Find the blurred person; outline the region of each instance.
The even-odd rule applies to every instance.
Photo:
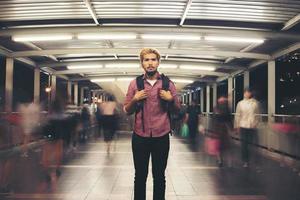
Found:
[[[101,105],[103,102],[99,104],[98,103],[95,115],[97,121],[98,127],[98,132],[97,136],[100,137],[101,137],[102,129],[102,116],[101,109]]]
[[[153,200],[165,200],[165,186],[166,188],[165,171],[167,164],[170,144],[169,137],[169,133],[171,132],[170,121],[170,110],[174,110],[178,111],[180,106],[177,98],[175,85],[165,76],[157,71],[157,69],[160,63],[160,54],[156,49],[148,48],[143,48],[140,53],[140,61],[144,70],[144,74],[131,81],[127,92],[124,104],[124,110],[127,114],[131,114],[135,113],[135,120],[134,131],[132,137],[132,148],[135,171],[134,188],[134,200],[146,200],[146,185],[150,155],[152,160],[153,188]]]
[[[57,181],[57,177],[60,176],[60,166],[62,161],[63,155],[63,141],[64,135],[66,131],[66,117],[62,103],[58,99],[51,103],[48,117],[48,121],[44,128],[44,136],[47,140],[43,147],[42,158],[42,163],[47,173],[46,180],[51,183],[52,190],[55,190]]]
[[[116,116],[116,112],[117,104],[114,100],[114,97],[111,95],[109,95],[107,101],[101,103],[100,107],[101,113],[102,124],[103,128],[104,140],[106,144],[107,148],[106,147],[107,154],[110,154],[110,151],[111,143],[113,139],[117,125],[118,124],[116,120],[117,120]]]
[[[88,138],[88,130],[90,126],[90,120],[91,116],[90,115],[90,111],[88,107],[84,105],[81,111],[81,116],[82,130],[80,134],[80,141],[81,143],[85,143]]]
[[[235,127],[237,131],[240,135],[241,141],[241,153],[243,164],[244,162],[243,167],[248,167],[250,158],[249,145],[252,141],[253,140],[253,136],[255,133],[257,129],[259,121],[259,105],[258,101],[253,98],[253,94],[251,89],[247,88],[244,91],[244,99],[239,102],[238,102],[236,110],[235,121]]]
[[[40,124],[39,124],[41,116],[40,115],[40,107],[38,104],[34,103],[31,103],[27,104],[20,104],[19,108],[18,109],[21,115],[21,126],[24,136],[23,142],[24,148],[24,152],[22,155],[23,157],[27,157],[28,155],[28,150],[27,145],[32,139],[33,134],[36,130]]]
[[[15,159],[13,159],[5,154],[4,156],[3,153],[0,157],[0,192],[1,194],[10,193],[12,190],[10,183],[13,169],[15,161]],[[3,150],[7,150],[11,145],[10,143],[8,134],[6,126],[7,121],[3,119],[0,118],[0,151]]]
[[[174,128],[175,133],[179,135],[180,134],[180,130],[184,121],[186,117],[186,113],[187,109],[185,105],[182,100],[179,101],[180,105],[180,109],[179,112],[175,114],[176,118],[175,117]]]
[[[197,104],[195,100],[192,100],[192,102],[190,106],[188,107],[187,112],[187,122],[189,129],[189,137],[191,141],[191,142],[195,142],[195,137],[197,136],[198,130],[199,114],[200,114],[198,110]]]
[[[230,151],[230,137],[229,132],[231,129],[232,124],[231,119],[231,115],[228,104],[228,99],[225,97],[221,97],[217,100],[217,104],[214,110],[213,118],[214,122],[214,128],[213,126],[214,131],[213,131],[216,136],[219,140],[220,142],[219,151],[217,157],[218,161],[218,165],[221,167],[223,166],[224,158],[225,158],[228,163],[228,166],[231,167],[232,165],[232,159]]]

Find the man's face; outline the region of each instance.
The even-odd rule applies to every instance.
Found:
[[[244,98],[249,99],[251,98],[252,94],[251,92],[247,91],[245,91],[244,94]]]
[[[142,66],[146,73],[150,73],[150,74],[154,73],[155,74],[159,65],[159,61],[156,54],[152,53],[144,55],[142,62]]]

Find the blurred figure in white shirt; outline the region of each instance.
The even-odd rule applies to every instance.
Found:
[[[248,146],[252,141],[254,133],[255,134],[259,121],[259,105],[258,101],[253,98],[253,94],[251,90],[251,89],[248,88],[244,90],[244,99],[239,102],[238,102],[236,110],[235,121],[235,127],[240,135],[241,141],[241,150],[242,160],[244,163],[243,167],[248,167],[250,158],[249,150]]]

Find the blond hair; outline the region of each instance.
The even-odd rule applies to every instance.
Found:
[[[143,59],[146,54],[150,54],[152,53],[156,55],[159,62],[161,57],[159,51],[157,49],[151,48],[143,48],[140,52],[140,61],[142,64],[143,60]]]

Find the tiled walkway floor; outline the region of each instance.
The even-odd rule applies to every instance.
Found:
[[[280,167],[277,163],[256,155],[256,164],[247,169],[241,167],[239,160],[238,152],[232,153],[235,159],[233,168],[229,168],[225,167],[220,169],[216,165],[215,159],[203,153],[201,146],[197,145],[196,148],[183,139],[172,137],[171,142],[171,148],[167,172],[167,200],[262,200],[266,199],[275,200],[295,200],[300,199],[300,177],[288,168]],[[39,167],[30,163],[30,160],[35,158],[19,159],[16,172],[20,180],[16,181],[16,189],[12,195],[0,197],[0,199],[11,199],[21,200],[25,199],[62,200],[131,200],[133,191],[133,179],[134,171],[131,150],[130,135],[124,135],[114,144],[111,154],[107,155],[104,142],[100,139],[91,141],[84,146],[80,147],[73,157],[62,166],[62,173],[57,182],[56,189],[45,191],[38,190],[42,179],[39,174],[41,174]],[[152,177],[150,173],[147,185],[147,199],[152,199]]]

